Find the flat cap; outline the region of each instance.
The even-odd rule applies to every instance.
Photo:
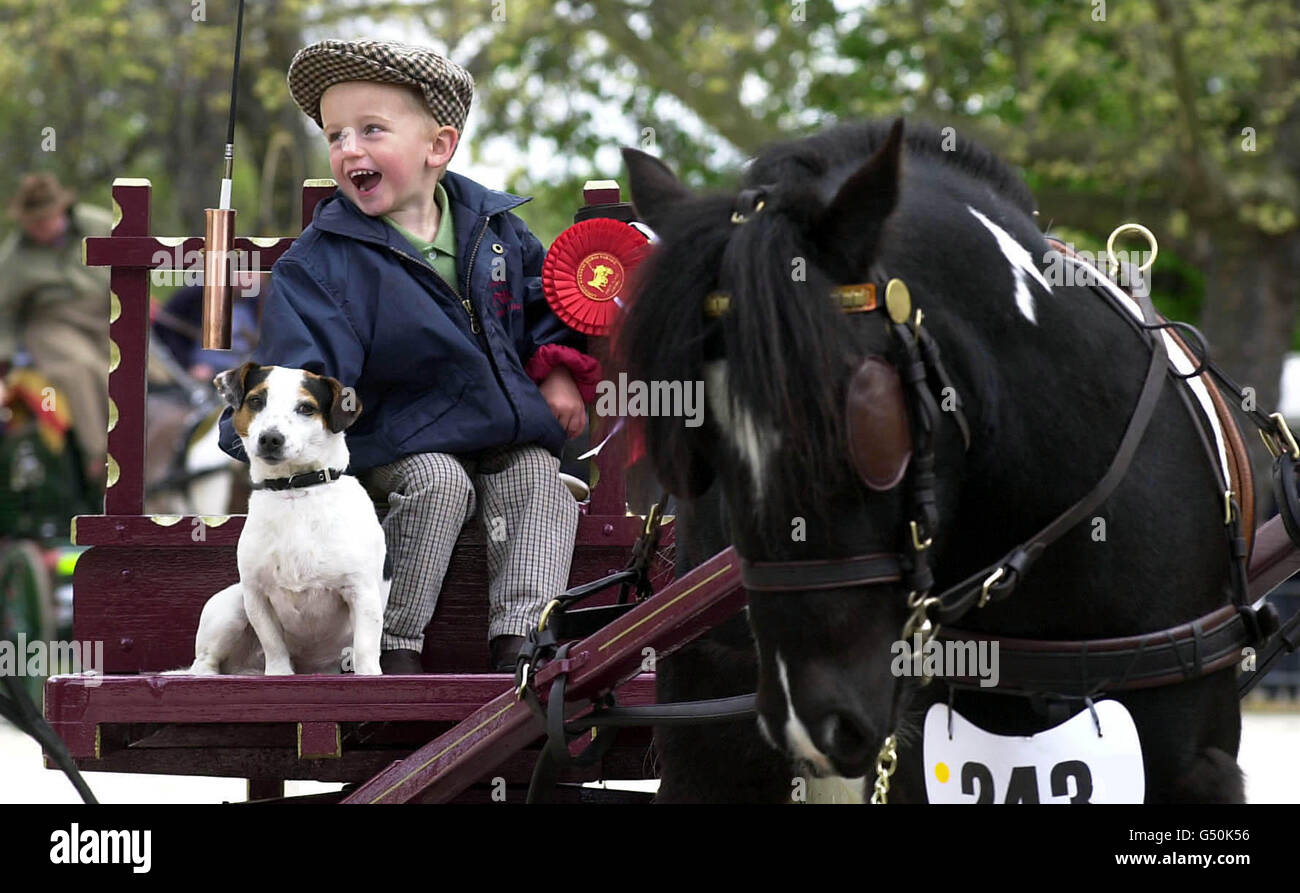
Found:
[[[452,126],[462,133],[473,95],[473,80],[468,71],[427,48],[395,42],[363,39],[351,41],[325,40],[307,46],[297,52],[289,67],[287,78],[291,96],[302,111],[323,127],[320,111],[321,96],[332,85],[348,81],[367,81],[414,86],[421,91],[430,111],[439,124]]]
[[[63,188],[54,174],[41,172],[28,174],[24,176],[8,207],[8,216],[22,223],[38,220],[48,215],[63,211],[74,202],[75,196],[72,192]]]

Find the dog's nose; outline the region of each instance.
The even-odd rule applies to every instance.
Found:
[[[284,436],[277,430],[271,429],[261,433],[258,438],[258,448],[260,452],[269,453],[274,453],[279,451],[283,448],[285,440]]]

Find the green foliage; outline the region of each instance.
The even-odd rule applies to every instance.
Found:
[[[545,240],[569,223],[585,179],[622,176],[619,145],[636,145],[662,156],[693,187],[722,187],[762,144],[849,118],[903,114],[983,139],[1020,167],[1040,200],[1043,218],[1099,239],[1123,219],[1141,219],[1162,237],[1156,288],[1177,316],[1194,316],[1201,299],[1190,244],[1200,234],[1229,231],[1252,238],[1296,233],[1300,201],[1300,14],[1293,0],[1224,4],[1208,1],[886,0],[868,4],[815,0],[453,0],[419,5],[363,0],[344,6],[317,0],[249,4],[241,82],[236,188],[241,232],[294,223],[292,177],[325,175],[325,159],[317,134],[290,102],[283,77],[293,51],[313,38],[338,35],[389,34],[437,46],[468,67],[477,79],[475,113],[462,150],[479,163],[523,157],[500,185],[536,198],[522,213]],[[235,3],[207,2],[207,22],[192,21],[192,4],[175,0],[80,0],[77,4],[0,0],[0,138],[6,148],[0,196],[28,169],[51,169],[103,205],[114,176],[147,176],[155,183],[156,230],[198,232],[203,207],[215,203],[224,131]],[[293,156],[271,182],[263,164],[275,133],[288,134]],[[58,151],[40,149],[44,127],[56,128]]]

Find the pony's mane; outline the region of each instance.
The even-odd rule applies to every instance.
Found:
[[[885,121],[867,121],[839,125],[807,138],[774,144],[765,149],[748,168],[744,178],[747,185],[775,182],[787,182],[800,177],[825,178],[842,168],[845,176],[885,143],[891,124]],[[904,134],[904,152],[907,159],[949,167],[987,184],[1026,213],[1032,215],[1036,202],[1020,175],[994,153],[977,143],[929,124],[908,122]],[[827,187],[838,186],[843,177],[830,177]]]

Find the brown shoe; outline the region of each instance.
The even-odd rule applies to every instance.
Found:
[[[490,664],[496,672],[514,673],[516,669],[516,664],[519,653],[525,641],[525,637],[516,635],[504,635],[493,638],[490,643]]]
[[[380,661],[380,667],[383,675],[417,675],[425,673],[419,652],[409,649],[396,649],[381,652]]]

